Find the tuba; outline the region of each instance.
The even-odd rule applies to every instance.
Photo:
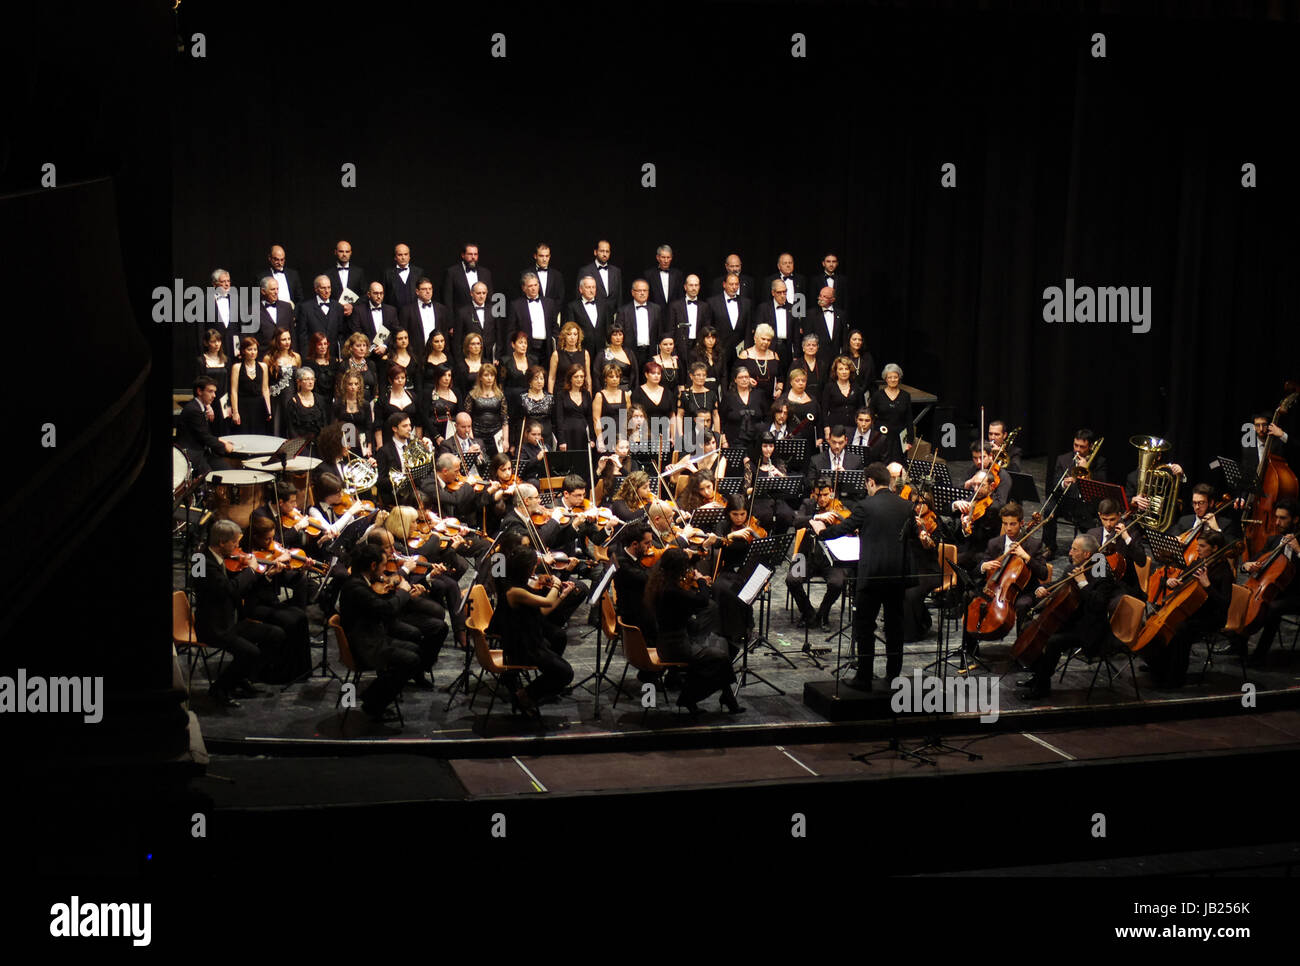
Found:
[[[1158,531],[1167,531],[1173,523],[1177,504],[1178,478],[1164,465],[1156,465],[1157,457],[1167,452],[1171,447],[1167,441],[1158,437],[1137,435],[1130,438],[1130,444],[1139,450],[1138,476],[1139,480],[1137,494],[1150,501],[1150,507],[1136,519],[1145,528]]]

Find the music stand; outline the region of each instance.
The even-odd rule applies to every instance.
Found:
[[[713,533],[727,509],[714,505],[708,505],[699,508],[691,514],[691,525],[708,533]]]
[[[865,492],[865,470],[849,470],[818,472],[816,477],[830,476],[835,490],[835,494],[838,499],[841,494],[859,494]]]
[[[1244,486],[1245,472],[1241,464],[1237,460],[1227,457],[1219,456],[1209,463],[1209,469],[1221,469],[1227,487],[1234,491],[1240,491]]]
[[[719,480],[715,480],[715,488],[717,492],[726,495],[730,495],[742,492],[744,481],[743,477],[737,476],[726,476]]]
[[[596,624],[596,650],[595,669],[589,675],[570,687],[570,691],[579,687],[585,687],[588,680],[596,679],[592,689],[594,696],[593,720],[600,719],[599,694],[601,679],[613,684],[612,679],[605,672],[607,668],[602,668],[601,655],[601,647],[603,619]],[[594,588],[588,601],[590,607],[600,608],[602,600],[617,568],[616,555],[611,555],[604,575]]]
[[[754,640],[747,643],[741,648],[742,664],[741,680],[736,693],[746,686],[747,677],[752,677],[784,696],[784,691],[749,668],[748,659],[749,652],[759,646],[765,646],[792,668],[798,667],[766,637],[771,609],[769,605],[771,578],[779,561],[785,558],[794,539],[793,531],[777,535],[756,539],[751,542],[741,569],[741,574],[752,575],[761,566],[768,571],[767,577],[757,598],[759,602],[759,615],[756,625],[758,633]]]
[[[833,674],[836,680],[836,696],[838,700],[840,679],[843,671],[857,666],[857,656],[852,635],[855,616],[857,570],[860,551],[860,538],[855,534],[846,534],[833,540],[846,540],[841,544],[836,544],[832,541],[818,541],[829,559],[832,567],[839,567],[846,571],[846,582],[841,598],[840,629],[826,640],[828,644],[833,638],[836,642],[836,668]],[[842,651],[845,628],[845,613],[847,609],[851,649],[849,663],[845,664]]]
[[[280,462],[280,473],[286,469],[288,461],[298,456],[300,452],[308,446],[310,440],[304,437],[288,439],[273,453],[264,459],[264,465],[271,462]],[[268,472],[271,467],[267,466]]]
[[[1186,566],[1185,559],[1185,547],[1175,535],[1143,529],[1143,533],[1152,556],[1159,564],[1177,567],[1180,571]]]
[[[1013,482],[1007,499],[1016,501],[1022,504],[1029,502],[1042,503],[1037,487],[1032,475],[1024,473],[1007,472]]]
[[[1127,495],[1123,487],[1117,484],[1105,483],[1088,478],[1076,479],[1076,484],[1081,502],[1085,504],[1091,512],[1096,513],[1097,505],[1104,499],[1114,499],[1125,512],[1129,507]]]
[[[769,497],[774,500],[799,500],[805,495],[805,479],[800,476],[788,476],[784,477],[757,477],[754,483],[755,499]]]
[[[936,513],[943,515],[953,515],[960,516],[960,513],[952,508],[952,503],[959,500],[974,502],[974,491],[954,486],[951,482],[943,483],[936,481],[932,488]]]
[[[726,458],[727,476],[743,476],[744,459],[751,453],[747,448],[729,447],[719,451],[722,457]]]
[[[908,471],[909,479],[916,483],[932,480],[937,484],[952,485],[952,480],[947,463],[941,459],[937,460],[932,464],[929,460],[909,458],[905,460]],[[933,465],[933,477],[930,471]]]
[[[548,451],[547,456],[550,476],[561,476],[576,475],[587,481],[589,487],[594,486],[594,481],[588,480],[589,474],[588,470],[590,463],[586,449],[579,452],[562,451]]]
[[[944,617],[942,603],[939,612],[940,627],[936,639],[936,659],[925,666],[923,670],[928,672],[937,666],[941,680],[946,678],[947,669],[952,668],[962,674],[967,673],[974,666],[983,666],[977,657],[975,665],[971,665],[964,651],[964,642],[957,652],[959,659],[953,657],[948,634],[947,621]],[[941,563],[953,573],[957,585],[946,592],[951,596],[955,594],[958,601],[968,606],[970,600],[980,593],[981,585],[954,561],[942,556]],[[959,626],[966,609],[966,606],[954,605],[958,607],[957,612]]]
[[[773,455],[782,459],[789,468],[805,469],[808,457],[809,442],[806,438],[788,437],[775,442]]]

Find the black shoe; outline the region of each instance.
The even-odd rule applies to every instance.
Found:
[[[524,688],[520,688],[515,693],[515,699],[518,707],[521,713],[530,718],[536,720],[541,718],[541,713],[533,699]]]
[[[821,630],[826,631],[831,631],[831,621],[828,614],[818,614],[818,624]]]
[[[736,696],[729,687],[723,687],[720,697],[722,709],[733,715],[744,713],[747,709],[740,705]]]
[[[1036,678],[1032,676],[1019,679],[1016,682],[1016,686],[1020,688],[1032,688],[1036,682]]]
[[[691,717],[697,717],[701,715],[701,710],[695,702],[684,702],[679,699],[679,708],[684,708],[687,710]]]
[[[209,696],[216,706],[222,708],[240,708],[239,703],[232,697],[230,693],[215,685],[209,689]]]
[[[817,625],[817,618],[813,615],[807,615],[801,614],[795,618],[794,625],[797,628],[801,628],[815,629]]]
[[[435,689],[435,682],[423,672],[410,683],[416,690],[427,691],[431,691]]]
[[[362,709],[363,713],[373,722],[381,724],[396,723],[399,719],[398,711],[395,706],[389,705],[379,709],[367,709],[363,704]]]

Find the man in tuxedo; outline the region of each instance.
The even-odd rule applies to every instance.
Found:
[[[340,353],[342,342],[348,331],[342,306],[332,298],[332,287],[328,275],[319,275],[314,280],[315,297],[300,303],[298,313],[299,327],[298,342],[301,352],[310,346],[310,337],[317,332],[324,332],[329,339],[336,355]]]
[[[259,308],[259,325],[257,336],[262,353],[268,349],[275,329],[279,326],[283,326],[291,332],[295,332],[294,310],[291,304],[279,298],[280,286],[274,277],[268,276],[261,281],[261,296]],[[297,348],[301,350],[306,347],[300,344]],[[233,358],[240,358],[238,351]]]
[[[1058,519],[1075,519],[1080,523],[1084,523],[1085,508],[1077,495],[1077,489],[1072,486],[1066,490],[1069,481],[1061,482],[1066,475],[1073,477],[1075,469],[1084,465],[1093,446],[1094,434],[1089,428],[1079,428],[1074,435],[1072,450],[1058,456],[1046,482],[1049,496],[1060,482],[1064,495],[1058,494],[1060,510],[1043,526],[1042,533],[1050,557],[1056,554],[1056,532]],[[1107,482],[1107,466],[1105,457],[1099,454],[1092,462],[1089,477],[1100,482]]]
[[[1294,579],[1295,562],[1300,559],[1300,543],[1296,536],[1297,525],[1300,521],[1300,508],[1294,500],[1284,498],[1276,502],[1273,513],[1277,531],[1270,535],[1259,558],[1242,566],[1250,574],[1258,569],[1266,557],[1282,545],[1282,555],[1290,562],[1284,566],[1293,573],[1289,584],[1261,608],[1254,622],[1246,628],[1238,644],[1244,650],[1248,637],[1257,629],[1262,628],[1262,632],[1250,660],[1251,667],[1264,667],[1267,662],[1267,655],[1280,629],[1282,619],[1285,615],[1300,613],[1300,582]]]
[[[987,428],[988,440],[995,452],[1002,449],[1007,440],[1008,432],[1005,422],[1001,420],[994,420],[989,423]],[[1018,473],[1022,472],[1021,463],[1022,451],[1020,447],[1013,444],[1008,448],[1007,453],[1009,460],[1007,467],[1008,471]]]
[[[977,440],[970,443],[971,463],[966,472],[966,478],[961,484],[963,489],[971,492],[970,500],[974,501],[983,497],[987,492],[982,486],[992,466],[994,451],[991,445]],[[1009,474],[1001,472],[997,488],[992,495],[994,506],[1001,506],[1007,502],[1012,484]],[[962,512],[969,508],[963,507]]]
[[[539,281],[541,297],[548,299],[556,306],[564,305],[566,289],[562,274],[550,266],[551,250],[548,244],[541,242],[535,246],[533,258],[535,263],[531,268],[524,270],[534,272],[537,276]]]
[[[606,240],[599,240],[594,250],[594,260],[580,268],[577,274],[579,278],[585,275],[592,275],[597,281],[598,298],[601,303],[610,305],[611,309],[616,306],[623,290],[621,269],[610,262],[612,251],[610,243]]]
[[[209,377],[199,377],[194,384],[194,398],[183,404],[174,444],[185,453],[189,459],[195,475],[206,475],[212,468],[226,468],[238,465],[225,459],[225,455],[233,451],[233,444],[223,441],[212,434],[210,425],[216,420],[212,404],[216,394],[216,382]]]
[[[386,340],[391,341],[392,334],[400,327],[398,308],[384,302],[384,287],[378,281],[370,283],[367,292],[367,298],[354,307],[349,320],[349,332],[362,332],[374,344],[376,335],[383,331],[387,332]],[[413,333],[409,351],[414,359],[421,355]],[[383,351],[381,355],[386,353],[386,344]]]
[[[398,494],[394,489],[390,473],[404,473],[403,452],[412,437],[412,426],[410,416],[398,410],[390,415],[383,429],[383,444],[375,454],[379,479],[377,484],[380,497],[385,504],[390,506],[399,502]],[[404,495],[400,502],[413,502],[413,498],[403,486]]]
[[[619,308],[615,320],[621,324],[626,334],[625,345],[637,354],[638,358],[644,360],[655,354],[661,337],[662,311],[660,307],[649,302],[650,287],[646,280],[638,278],[632,285],[632,301]]]
[[[304,294],[299,273],[294,269],[286,267],[286,252],[280,245],[272,245],[268,255],[268,268],[261,271],[258,277],[259,284],[268,276],[274,278],[279,284],[279,293],[291,301],[291,307],[295,307],[303,298]]]
[[[395,306],[399,309],[415,301],[416,282],[423,276],[423,269],[411,263],[411,255],[409,247],[402,242],[394,247],[394,264],[386,268],[383,277],[383,285],[385,293],[386,303]]]
[[[555,328],[557,316],[556,304],[540,295],[540,279],[534,272],[528,272],[522,277],[521,284],[523,296],[511,302],[507,324],[501,334],[502,341],[498,344],[498,358],[504,359],[511,351],[508,343],[515,332],[523,331],[529,335],[529,351],[538,360],[549,359],[551,346],[550,337]]]
[[[482,518],[481,510],[492,500],[486,494],[486,490],[479,492],[469,485],[462,485],[453,490],[448,487],[457,481],[462,472],[460,460],[454,455],[443,451],[443,447],[439,447],[435,472],[426,475],[419,483],[425,505],[443,517],[453,517],[471,527],[480,527]],[[474,536],[469,542],[467,552],[475,559],[480,558],[489,545],[482,537]]]
[[[358,301],[363,300],[366,289],[366,281],[364,271],[358,266],[352,263],[352,247],[347,240],[339,240],[334,251],[335,265],[325,272],[330,279],[332,290],[341,299],[346,288],[359,295]],[[352,304],[341,302],[345,317],[350,317],[353,310]]]
[[[1146,591],[1137,575],[1137,568],[1145,565],[1149,559],[1138,527],[1136,535],[1121,523],[1121,508],[1114,499],[1102,499],[1098,505],[1098,515],[1101,525],[1087,531],[1087,535],[1096,540],[1099,546],[1104,546],[1114,538],[1105,551],[1108,557],[1118,552],[1125,562],[1124,573],[1120,579],[1127,593],[1141,600],[1146,600]]]
[[[397,325],[407,330],[410,336],[410,351],[412,356],[423,361],[425,345],[435,329],[442,331],[447,339],[447,351],[449,356],[456,354],[459,346],[453,344],[459,327],[453,325],[451,312],[446,306],[433,301],[433,283],[426,277],[421,277],[415,285],[416,299],[397,311]]]
[[[886,643],[886,682],[901,674],[903,650],[903,609],[906,590],[915,583],[907,549],[909,538],[915,529],[915,515],[912,503],[891,492],[889,470],[879,462],[866,467],[867,498],[857,503],[849,517],[838,525],[827,527],[822,521],[814,520],[809,524],[823,540],[856,532],[860,539],[854,631],[859,661],[856,673],[849,683],[858,688],[871,689],[875,648],[875,626],[880,611],[883,606]]]
[[[836,304],[838,295],[833,287],[826,286],[819,289],[816,307],[808,311],[802,327],[803,335],[813,334],[818,337],[817,366],[825,372],[827,379],[833,378],[829,368],[835,358],[847,352],[847,327]]]
[[[1264,452],[1265,446],[1270,436],[1274,438],[1270,452],[1292,462],[1289,447],[1289,434],[1273,422],[1270,414],[1261,412],[1252,417],[1255,433],[1249,444],[1242,449],[1241,465],[1243,484],[1248,487],[1253,487]]]
[[[752,315],[752,301],[741,293],[742,281],[737,273],[729,273],[722,282],[722,292],[709,298],[706,302],[710,316],[710,323],[717,328],[719,335],[719,348],[722,359],[732,360],[737,348],[747,341],[754,325]]]
[[[1198,483],[1192,488],[1191,499],[1192,512],[1181,517],[1173,525],[1171,531],[1174,535],[1190,534],[1186,543],[1194,539],[1202,528],[1223,532],[1231,524],[1228,519],[1220,520],[1218,514],[1209,512],[1216,496],[1214,487],[1207,483]]]
[[[237,296],[231,292],[231,278],[229,272],[220,268],[213,271],[210,277],[211,281],[207,296],[205,323],[208,328],[214,328],[221,333],[223,347],[232,362],[240,358],[239,343],[243,335]]]
[[[884,462],[889,450],[889,442],[886,435],[874,425],[874,416],[869,408],[864,407],[857,410],[855,417],[856,425],[849,445],[866,449],[865,463]]]
[[[483,450],[481,444],[473,435],[472,420],[468,413],[462,412],[455,416],[455,433],[446,439],[437,448],[438,454],[450,454],[456,458],[459,473],[477,467],[477,461],[481,459]]]
[[[832,565],[823,549],[814,545],[805,557],[806,563],[805,576],[798,576],[794,568],[787,574],[786,585],[800,613],[795,626],[830,628],[830,611],[847,584],[848,568],[842,565]],[[810,497],[803,500],[794,518],[794,528],[799,529],[808,527],[812,518],[822,513],[831,512],[830,507],[835,498],[833,482],[824,477],[814,484]],[[826,592],[815,613],[805,587],[807,577],[820,577],[826,579]],[[805,652],[811,650],[805,644]]]
[[[809,277],[809,292],[819,292],[822,288],[831,287],[834,291],[836,304],[841,312],[848,312],[852,309],[847,281],[838,271],[838,257],[832,253],[827,253],[821,263],[821,270]]]
[[[463,307],[455,313],[454,338],[448,340],[456,342],[455,346],[449,345],[449,350],[459,358],[462,353],[463,341],[472,333],[477,333],[483,338],[483,355],[485,360],[490,360],[495,350],[497,340],[506,338],[499,335],[499,326],[488,303],[489,290],[485,283],[479,282],[471,290],[470,304]]]
[[[804,295],[804,304],[803,312],[807,312],[810,307],[806,304],[810,301],[805,277],[794,272],[794,259],[790,253],[782,253],[778,258],[777,271],[767,277],[764,281],[764,288],[770,288],[773,283],[779,280],[785,282],[786,288],[786,303],[793,307],[798,306],[798,295]]]
[[[443,287],[443,299],[454,316],[459,309],[471,303],[471,288],[480,281],[487,286],[490,293],[492,289],[492,273],[485,267],[479,265],[479,248],[474,242],[466,242],[461,247],[460,260],[446,269]]]
[[[742,260],[738,254],[733,253],[727,256],[724,262],[724,273],[712,281],[709,292],[711,296],[722,294],[727,290],[725,284],[727,276],[736,275],[738,279],[738,295],[752,302],[754,298],[754,282],[751,276],[742,273]]]
[[[692,346],[698,337],[700,329],[704,326],[712,324],[712,318],[708,304],[700,298],[700,279],[696,274],[686,276],[683,287],[685,297],[676,296],[667,304],[667,320],[664,334],[673,333],[678,355],[684,359],[688,358]]]
[[[665,244],[658,247],[656,254],[657,267],[646,269],[642,274],[650,284],[650,302],[663,308],[680,297],[683,283],[683,273],[678,269],[672,268],[673,253],[671,247]]]
[[[593,360],[604,344],[613,315],[613,311],[608,304],[600,301],[598,295],[598,283],[593,275],[583,275],[578,282],[578,298],[567,304],[564,322],[572,321],[579,325],[583,332],[583,346],[591,353]],[[602,386],[603,381],[596,384]]]
[[[809,461],[809,466],[805,475],[810,489],[814,480],[826,477],[834,478],[837,472],[863,469],[863,463],[860,457],[853,453],[847,451],[848,441],[848,432],[845,426],[837,425],[831,428],[828,447],[816,453]],[[844,493],[843,485],[836,485],[837,492]],[[888,486],[888,473],[886,469],[886,486]]]
[[[999,512],[1001,533],[987,540],[976,557],[981,582],[1002,565],[1007,554],[1013,554],[1024,562],[1030,573],[1028,583],[1018,593],[1013,603],[1017,626],[1023,625],[1027,610],[1034,604],[1036,589],[1048,579],[1048,548],[1035,536],[1024,536],[1023,510],[1019,504],[1013,501],[1002,506]],[[978,639],[971,632],[963,631],[963,651],[968,655],[976,655],[978,648]]]
[[[787,283],[777,277],[770,282],[770,298],[757,305],[754,310],[752,326],[746,336],[748,340],[752,340],[754,332],[760,324],[767,324],[773,329],[774,335],[771,347],[786,363],[792,358],[793,346],[799,345],[800,333],[799,321],[794,317],[792,308],[787,299]]]

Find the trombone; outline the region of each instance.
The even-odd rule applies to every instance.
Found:
[[[1087,479],[1090,475],[1090,468],[1101,447],[1104,442],[1104,437],[1100,437],[1093,445],[1082,465],[1076,464],[1067,475],[1072,476],[1076,479]]]

